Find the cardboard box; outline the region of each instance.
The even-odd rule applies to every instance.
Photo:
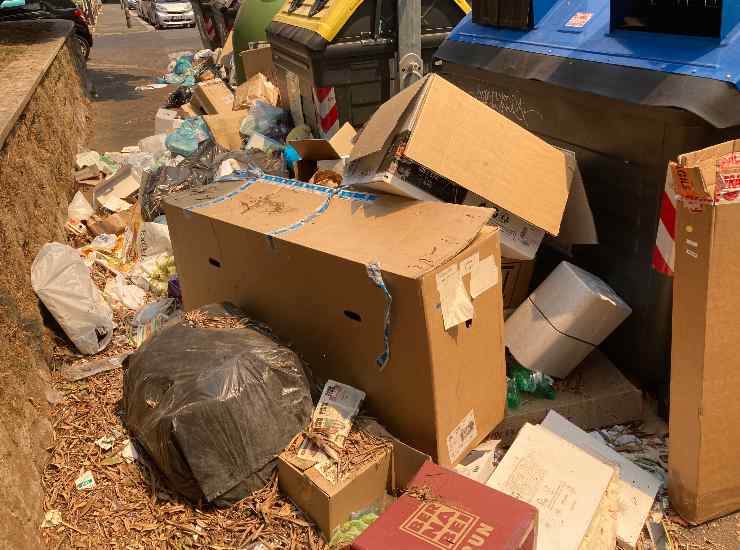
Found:
[[[598,439],[590,435],[554,411],[549,411],[541,426],[605,462],[617,465],[619,469],[619,480],[616,487],[617,497],[620,503],[617,520],[616,537],[624,548],[635,549],[647,517],[651,509],[658,490],[662,484],[654,475],[643,469]]]
[[[239,54],[241,59],[245,80],[246,81],[256,74],[261,73],[267,77],[269,81],[275,84],[276,82],[271,48],[269,44],[259,44],[257,48],[245,50]]]
[[[212,115],[205,115],[203,118],[207,125],[217,144],[226,150],[237,151],[242,148],[242,136],[240,133],[240,125],[249,112],[246,111],[230,111],[227,113]]]
[[[478,482],[485,484],[492,474],[495,468],[495,453],[500,440],[489,440],[482,443],[474,449],[458,464],[454,467],[454,471],[461,475]]]
[[[518,362],[529,369],[563,379],[588,356],[631,312],[631,308],[609,287],[599,278],[567,262],[561,262],[556,268],[515,311],[506,321],[505,330],[506,346]]]
[[[624,376],[599,349],[593,351],[567,378],[557,385],[556,399],[552,400],[541,398],[528,397],[517,409],[507,410],[505,419],[494,430],[490,437],[501,440],[503,445],[510,445],[523,425],[527,423],[538,424],[543,421],[549,411],[554,410],[582,429],[591,430],[607,426],[640,420],[644,417],[642,392],[630,382]]]
[[[518,260],[502,258],[501,268],[502,276],[502,285],[503,303],[505,309],[516,308],[526,299],[530,292],[530,285],[534,269],[534,261],[530,260]]]
[[[140,183],[130,165],[124,163],[113,176],[111,176],[93,188],[92,193],[92,203],[93,208],[105,207],[113,212],[125,211],[133,205],[124,201],[139,191]]]
[[[95,222],[88,221],[87,227],[92,235],[97,236],[103,234],[111,234],[118,235],[124,232],[131,220],[131,211],[116,213],[108,216],[99,221]]]
[[[228,32],[225,42],[215,62],[219,65],[225,65],[227,60],[229,56],[233,56],[234,51],[233,48],[233,30]]]
[[[273,106],[277,106],[279,101],[279,92],[277,87],[269,81],[265,75],[258,73],[242,84],[237,87],[234,91],[234,99],[233,110],[238,110],[251,109],[257,101],[265,102]]]
[[[486,224],[491,210],[434,202],[411,201],[397,197],[336,190],[297,181],[268,176],[255,182],[222,182],[209,187],[207,194],[200,191],[173,194],[164,202],[186,310],[227,299],[270,326],[279,337],[292,343],[320,380],[333,379],[365,391],[369,413],[405,442],[445,465],[455,464],[503,419],[506,383],[503,348],[499,232]]]
[[[539,510],[537,550],[569,550],[612,549],[616,547],[616,506],[609,511],[613,493],[613,488],[618,480],[618,468],[600,460],[542,427],[526,424],[494,472],[486,485],[531,504]],[[591,544],[582,544],[586,538]]]
[[[502,256],[514,259],[533,259],[545,233],[558,236],[567,206],[568,215],[582,217],[579,222],[567,225],[576,232],[569,235],[574,244],[594,244],[595,230],[585,192],[579,192],[573,202],[569,200],[571,186],[582,186],[574,157],[553,147],[437,75],[430,75],[390,99],[377,110],[358,137],[347,166],[345,183],[422,200],[438,200],[482,206],[496,206],[496,215],[491,221],[502,228]]]
[[[293,453],[285,452],[278,456],[278,478],[281,491],[289,497],[315,522],[326,538],[330,540],[332,531],[338,526],[350,519],[352,513],[370,508],[383,502],[387,494],[395,495],[398,490],[405,489],[414,475],[430,457],[408,446],[394,438],[379,426],[377,432],[391,439],[393,447],[353,472],[345,479],[337,483],[333,483],[323,476],[314,463],[299,458]]]
[[[365,530],[351,545],[352,550],[398,550],[467,549],[478,548],[490,550],[535,550],[538,546],[538,512],[534,507],[514,498],[431,463],[425,463],[410,485],[411,492],[404,494],[378,519]]]
[[[188,118],[198,116],[205,114],[200,108],[200,107],[193,104],[189,102],[179,107],[179,113],[182,118]]]
[[[296,179],[308,182],[316,172],[321,161],[330,161],[334,163],[331,167],[324,165],[322,169],[331,169],[342,175],[344,168],[345,161],[350,155],[353,145],[353,141],[356,135],[356,131],[349,123],[345,123],[330,140],[318,139],[308,139],[291,141],[290,145],[294,147],[302,159],[294,164]]]
[[[208,81],[199,83],[192,88],[193,94],[190,104],[194,103],[203,110],[206,114],[223,114],[232,112],[234,98],[232,93],[226,85],[220,78]]]
[[[168,133],[177,128],[181,124],[182,120],[178,118],[178,113],[175,109],[159,108],[155,116],[155,134]]]
[[[738,356],[740,348],[736,327],[740,326],[740,298],[737,291],[740,257],[737,252],[740,217],[738,175],[740,171],[740,141],[736,140],[681,156],[671,168],[674,185],[681,196],[677,208],[671,371],[671,392],[668,487],[672,505],[690,523],[700,523],[740,509],[740,461],[737,456],[740,437],[740,378],[738,374]]]

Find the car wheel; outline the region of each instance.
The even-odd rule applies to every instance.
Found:
[[[91,46],[87,40],[79,35],[75,35],[75,39],[80,49],[81,55],[83,60],[87,61],[89,57],[90,53]]]
[[[153,26],[156,30],[161,30],[161,28],[162,28],[157,15],[155,15],[152,22]]]

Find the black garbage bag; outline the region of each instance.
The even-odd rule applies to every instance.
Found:
[[[167,327],[147,341],[129,359],[124,378],[124,408],[126,425],[167,479],[172,488],[193,502],[206,501],[219,505],[232,504],[260,488],[269,480],[276,463],[276,457],[295,436],[307,426],[313,409],[307,377],[300,360],[294,352],[275,341],[266,329],[245,319],[239,310],[228,304],[205,306],[186,315],[177,323]]]
[[[165,107],[171,109],[178,108],[187,103],[191,100],[192,95],[192,91],[191,87],[185,86],[179,86],[176,90],[169,94],[167,102]]]

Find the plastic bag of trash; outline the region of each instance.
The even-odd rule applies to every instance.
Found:
[[[145,303],[146,297],[146,291],[135,285],[129,284],[122,275],[109,279],[106,283],[103,295],[112,307],[118,307],[122,306],[128,309],[137,310],[141,308]]]
[[[139,257],[143,258],[164,253],[172,254],[172,246],[170,238],[169,229],[167,225],[153,222],[143,222],[140,227],[136,239],[136,250]]]
[[[98,352],[105,348],[111,340],[115,326],[112,311],[91,279],[89,272],[76,250],[61,243],[47,243],[40,249],[31,267],[31,280],[32,286],[37,295],[81,353],[90,355]]]
[[[313,411],[308,381],[300,360],[294,352],[276,342],[265,328],[246,319],[233,305],[207,305],[185,315],[179,322],[169,325],[144,343],[138,351],[129,356],[124,377],[124,412],[127,427],[168,480],[172,488],[194,502],[203,500],[220,505],[230,505],[265,485],[274,470],[277,456],[297,433],[305,428]]]
[[[177,59],[173,68],[172,72],[177,75],[185,75],[188,71],[192,69],[193,65],[193,56],[189,55],[183,55]]]
[[[255,133],[258,133],[280,142],[284,142],[287,135],[291,130],[292,126],[289,114],[284,110],[261,101],[256,101],[253,106],[243,120],[240,126],[240,133],[245,136],[248,137]]]
[[[200,143],[210,138],[210,133],[207,125],[202,117],[198,116],[184,119],[178,128],[166,136],[165,143],[166,147],[173,153],[188,157],[197,151]]]
[[[177,306],[177,301],[172,298],[165,298],[145,305],[136,313],[130,323],[129,337],[135,344],[138,348],[145,341],[164,327],[167,322],[174,318]]]
[[[189,103],[192,97],[192,90],[190,87],[180,86],[173,92],[169,94],[167,102],[166,107],[171,109],[178,108],[187,103]]]

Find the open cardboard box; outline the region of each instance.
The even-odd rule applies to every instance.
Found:
[[[302,181],[309,181],[318,169],[331,170],[343,175],[345,163],[351,152],[356,131],[349,123],[345,123],[331,139],[308,139],[291,141],[290,143],[302,158],[294,164],[295,178]]]
[[[495,207],[496,213],[492,221],[502,229],[502,256],[513,259],[533,259],[545,234],[559,235],[562,226],[567,229],[568,244],[596,244],[595,226],[574,156],[553,147],[437,75],[429,75],[384,103],[374,114],[358,137],[347,165],[344,183],[421,200],[441,201]]]
[[[309,363],[318,378],[341,381],[365,392],[367,410],[395,435],[445,466],[457,463],[503,419],[506,383],[504,359],[499,230],[486,224],[492,214],[489,209],[342,190],[267,175],[261,179],[217,183],[203,190],[171,194],[164,203],[186,311],[213,302],[230,301],[272,328],[277,337],[290,342]]]
[[[351,514],[384,503],[389,495],[394,495],[400,490],[405,488],[424,463],[430,460],[429,456],[416,450],[391,436],[379,425],[375,424],[375,430],[391,440],[393,448],[373,461],[352,472],[347,478],[337,483],[332,483],[320,473],[314,463],[299,458],[293,453],[285,452],[278,456],[278,478],[281,491],[290,497],[316,524],[320,528],[328,541],[334,529],[349,519]]]

